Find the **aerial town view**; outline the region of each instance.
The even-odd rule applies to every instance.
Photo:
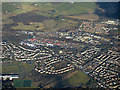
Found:
[[[2,40],[0,43],[2,53],[0,57],[2,65],[2,72],[0,75],[2,82],[2,88],[6,90],[9,88],[92,88],[111,89],[120,89],[120,41],[119,18],[119,10],[120,6],[119,2],[73,2],[69,0],[68,2],[1,2],[0,5],[2,5],[2,12],[0,12],[2,15],[2,21],[0,25],[2,26],[2,34],[1,36]]]

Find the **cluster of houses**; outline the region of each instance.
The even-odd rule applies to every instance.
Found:
[[[83,31],[84,29],[84,31],[98,34],[102,34],[100,33],[107,34],[108,36],[109,33],[108,32],[114,28],[109,28],[108,25],[110,23],[105,23],[93,22],[87,21],[83,21],[81,25],[80,24],[80,29],[81,27]]]
[[[46,72],[44,73],[53,74],[58,74],[70,71],[70,70],[74,70],[74,67],[78,67],[81,68],[82,59],[81,57],[75,57],[73,54],[73,52],[67,51],[66,52],[67,55],[62,55],[60,56],[58,55],[59,58],[56,58],[52,55],[54,54],[53,51],[54,50],[52,50],[47,47],[45,47],[44,51],[42,47],[42,49],[32,49],[24,47],[21,45],[17,46],[11,43],[10,44],[6,44],[2,46],[5,47],[6,47],[8,48],[4,50],[7,52],[8,50],[12,52],[14,54],[9,54],[10,56],[13,55],[14,59],[17,61],[25,61],[32,60],[36,61],[35,64],[36,62],[36,67],[35,70],[40,72],[41,73]],[[62,61],[66,61],[70,63],[65,67],[61,69],[59,69],[54,72],[54,70],[53,70],[49,72],[48,71],[52,69],[53,69],[52,65],[56,63],[60,63]],[[40,65],[39,66],[37,62],[41,62],[41,66]],[[97,49],[94,50],[97,51]],[[61,56],[62,58],[62,59],[60,58]],[[39,67],[43,67],[41,68]],[[48,69],[49,66],[49,70]],[[46,71],[43,71],[44,70]]]
[[[120,41],[120,35],[119,34],[112,37],[116,38],[114,39],[119,39]]]
[[[36,66],[35,70],[41,73],[54,74],[61,74],[69,71],[74,70],[74,66],[70,64],[68,64],[61,68],[55,69],[57,68],[52,65],[53,64],[62,62],[62,59],[55,57],[57,58],[53,57],[51,58],[45,59],[44,61],[44,65],[42,65],[42,61],[37,61],[35,62]]]
[[[81,70],[90,76],[94,78],[97,82],[97,86],[100,87],[98,86],[105,88],[114,88],[118,87],[119,75],[119,71],[118,71],[120,56],[119,58],[119,53],[111,50],[109,50],[106,52],[102,52],[101,48],[97,48],[95,47],[96,45],[105,44],[110,44],[112,40],[105,37],[105,38],[99,35],[93,34],[94,33],[101,33],[108,34],[108,33],[111,29],[112,28],[107,28],[109,23],[113,23],[113,25],[117,25],[112,22],[105,23],[101,23],[84,21],[83,22],[80,27],[81,28],[75,29],[77,28],[72,29],[68,29],[63,31],[55,32],[39,32],[35,33],[35,32],[26,31],[16,32],[26,34],[33,36],[29,38],[22,41],[19,45],[15,45],[11,43],[8,43],[4,42],[0,43],[3,46],[2,55],[0,58],[5,59],[3,58],[8,58],[12,60],[21,61],[27,61],[32,60],[35,62],[36,68],[35,66],[35,71],[42,73],[51,74],[61,74],[69,71],[74,70],[77,68]],[[78,48],[81,48],[81,44],[83,48],[84,46],[83,42],[84,43],[88,45],[90,44],[94,45],[89,48],[91,49],[86,48],[82,51],[78,51]],[[64,48],[64,53],[66,54],[63,54],[63,50],[59,51],[59,55],[58,56],[57,50],[54,50],[58,45],[60,49]],[[119,39],[119,35],[118,35],[114,37],[118,39]],[[62,65],[60,66],[56,67],[58,63]],[[65,64],[61,64],[64,60]],[[92,32],[93,33],[88,33],[88,32]]]
[[[73,51],[66,51],[66,55],[57,55],[53,53],[53,50],[52,50],[48,47],[45,46],[44,48],[30,48],[23,46],[25,45],[20,45],[18,46],[11,43],[2,42],[1,44],[4,48],[3,49],[3,57],[7,56],[5,55],[13,56],[16,61],[21,61],[34,60],[35,62],[36,68],[35,66],[35,71],[42,73],[51,74],[60,74],[76,69],[74,68],[78,68],[80,69],[87,74],[92,77],[97,81],[97,85],[98,87],[109,88],[114,88],[118,87],[119,81],[119,69],[118,71],[120,58],[120,53],[110,50],[109,50],[106,52],[101,52],[101,49],[99,48],[94,47],[86,50],[82,52],[76,53],[71,52]],[[62,62],[63,61],[67,62],[67,63],[60,65],[63,67],[57,67],[59,68],[54,67],[57,65],[54,65]],[[12,81],[12,78],[11,79]]]
[[[47,58],[53,56],[49,53],[48,52],[50,51],[46,50],[36,49],[35,50],[24,48],[26,47],[20,46],[16,46],[11,43],[10,45],[5,45],[3,46],[5,49],[3,53],[1,54],[3,54],[3,58],[5,58],[5,56],[9,56],[7,55],[12,56],[13,56],[16,61],[24,61],[33,60],[37,60]],[[11,51],[13,53],[10,53]],[[9,50],[10,52],[8,52]]]
[[[106,34],[108,35],[110,30],[111,30],[115,29],[108,26],[109,25],[108,23],[98,22],[83,21],[79,28],[69,29],[63,30],[65,31],[53,32],[55,31],[49,32],[39,32],[23,31],[19,31],[16,33],[21,33],[30,35],[38,37],[36,38],[28,38],[28,39],[21,42],[21,45],[27,45],[32,47],[41,46],[39,45],[46,46],[50,46],[54,47],[52,46],[69,47],[67,46],[72,47],[76,46],[75,45],[75,43],[72,43],[66,42],[67,39],[75,41],[82,42],[89,44],[97,45],[102,44],[100,43],[104,41],[106,44],[106,42],[110,42],[111,40],[112,39],[102,37],[98,35],[93,34],[95,33],[97,34],[101,33]],[[53,38],[56,39],[57,37],[57,40],[53,40]],[[64,39],[64,41],[62,40],[59,39]],[[93,32],[91,33],[88,32]]]
[[[27,31],[21,30],[20,31],[16,31],[17,34],[25,34],[30,35],[34,35],[35,33],[31,31]]]
[[[2,59],[6,58],[11,56],[11,50],[12,50],[10,45],[5,42],[1,42],[0,45],[1,47],[2,45],[2,50],[1,48],[2,53],[0,57]]]
[[[52,64],[59,63],[64,59],[61,59],[57,57],[56,58],[53,56],[51,55],[54,54],[50,52],[54,52],[53,51],[46,47],[45,48],[44,50],[38,49],[28,49],[22,46],[21,45],[17,46],[11,43],[10,44],[6,43],[8,44],[2,44],[4,48],[5,46],[4,52],[5,52],[9,51],[13,53],[9,53],[10,57],[12,54],[14,58],[16,61],[25,61],[32,60],[36,61],[35,64],[36,62],[36,66],[35,70],[41,73],[46,72],[44,73],[53,74],[59,74],[67,72],[71,70],[74,70],[74,66],[70,64],[69,63],[66,67],[56,70],[54,68],[52,65]],[[4,54],[6,53],[3,53],[4,57],[6,55],[8,55],[8,53]],[[41,62],[41,68],[40,65],[38,65],[38,62]],[[46,67],[43,67],[44,66]],[[43,71],[44,70],[46,71]]]
[[[98,35],[93,35],[95,34],[88,33],[84,31],[81,30],[83,29],[74,29],[76,30],[71,29],[73,30],[68,30],[63,32],[59,32],[59,37],[57,38],[63,38],[67,40],[67,39],[80,42],[84,42],[84,43],[96,45],[101,44],[101,42],[106,42],[104,43],[109,42],[110,42],[111,39],[105,38]],[[54,38],[54,35],[53,36]]]
[[[58,46],[66,48],[74,47],[75,46],[79,44],[75,43],[67,42],[65,40],[61,41],[63,40],[55,40],[48,38],[43,38],[37,39],[31,38],[29,39],[28,37],[28,39],[21,42],[20,44],[22,45],[31,46],[29,47],[34,47],[47,46],[47,47],[50,46],[51,47]]]
[[[101,49],[99,48],[93,47],[93,48],[86,50],[83,52],[78,54],[81,55],[82,59],[82,61],[89,61],[87,60],[91,59],[101,51]]]
[[[119,25],[119,19],[118,19],[114,21],[112,20],[110,20],[102,22],[103,23],[115,25]]]
[[[119,87],[119,78],[120,80],[119,75],[120,72],[119,69],[118,69],[120,65],[119,66],[120,56],[119,57],[120,53],[110,50],[108,50],[108,51],[101,54],[95,58],[94,58],[92,62],[90,62],[83,66],[82,70],[87,74],[95,79],[97,82],[98,87],[108,88],[112,88],[111,89]]]
[[[89,43],[95,45],[102,44],[100,43],[104,41],[106,44],[106,42],[110,42],[110,39],[106,38],[96,35],[88,33],[84,33],[84,35],[79,36],[73,39],[75,41],[80,41],[88,44]]]

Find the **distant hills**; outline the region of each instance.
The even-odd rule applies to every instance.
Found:
[[[100,16],[108,17],[108,18],[119,18],[119,9],[120,7],[119,6],[120,6],[119,4],[119,2],[97,2],[96,5],[98,5],[99,6],[99,8],[101,8],[101,9],[96,9],[95,13],[98,14]],[[103,12],[102,10],[104,10]],[[101,10],[102,9],[102,10]]]

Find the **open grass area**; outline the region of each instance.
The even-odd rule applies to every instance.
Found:
[[[29,5],[23,4],[22,3],[21,8],[18,9],[13,11],[12,13],[16,15],[23,14],[21,13],[26,13],[31,11],[36,10],[36,8],[31,6],[32,5],[27,4]]]
[[[49,3],[45,2],[47,3],[39,2],[36,3],[32,2],[22,2],[20,3],[15,3],[15,5],[14,5],[10,3],[4,3],[3,6],[3,11],[10,11],[17,15],[23,13],[33,11],[35,10],[42,11],[42,15],[44,13],[46,13],[47,16],[51,16],[50,12],[51,13],[55,15],[52,16],[63,15],[75,15],[83,13],[95,12],[94,11],[96,7],[95,3],[93,2],[80,2],[70,3],[64,2],[56,4],[52,3]],[[52,10],[56,11],[54,12],[50,11]],[[18,7],[20,8],[15,8]],[[34,5],[35,4],[37,5]],[[41,12],[40,13],[41,15]]]
[[[22,14],[23,13],[27,13],[27,11],[20,9],[18,9],[12,12],[12,13],[16,15]]]
[[[19,22],[17,26],[10,27],[12,28],[10,29],[19,30],[32,30],[30,31],[38,30],[42,30],[42,29],[46,31],[56,31],[62,28],[64,29],[65,28],[69,28],[74,27],[78,25],[78,22],[76,21],[70,20],[64,19],[66,20],[60,20],[48,19],[50,20],[45,20],[42,22],[30,22],[30,24],[28,25],[24,25],[23,23]]]
[[[9,12],[16,15],[29,12],[30,11],[37,9],[36,8],[31,6],[33,3],[34,2],[26,2],[28,3],[24,2],[16,2],[12,3],[14,2],[10,3],[11,2],[7,3],[9,2],[6,2],[2,3],[2,12],[6,13],[10,13]]]
[[[44,28],[43,24],[39,22],[40,23],[34,23],[30,25],[25,25],[22,23],[18,23],[18,25],[13,27],[12,28],[12,29],[19,30],[39,30]],[[36,26],[39,26],[37,29]]]
[[[71,16],[65,16],[67,17],[75,19],[88,20],[92,21],[96,21],[100,18],[95,14],[82,14],[84,15]]]
[[[4,19],[2,23],[3,25],[6,24],[10,24],[14,23],[12,19],[6,18],[8,19]]]
[[[16,2],[12,3],[3,3],[3,7],[4,11],[9,11],[10,8],[10,14],[4,13],[3,19],[4,18],[4,22],[3,24],[10,24],[14,23],[14,22],[18,24],[19,25],[11,27],[11,29],[18,30],[33,30],[56,31],[60,29],[76,27],[78,24],[78,22],[71,20],[59,20],[61,19],[56,17],[61,15],[64,16],[68,16],[68,17],[72,15],[74,17],[70,17],[74,19],[74,18],[79,19],[88,17],[86,16],[79,16],[80,14],[87,13],[93,13],[96,7],[96,4],[93,2],[77,2],[71,3],[63,2],[55,4],[56,3],[44,2]],[[18,16],[19,22],[16,22],[16,21],[11,19],[7,20],[5,20],[9,18],[10,15],[10,17],[14,16],[14,17],[20,14],[24,14],[23,13],[29,14],[40,15],[44,16],[44,20],[41,16],[38,16],[42,18],[39,18],[39,22],[37,22],[37,24],[24,25],[23,22],[20,21],[30,22],[30,20],[24,19],[23,20],[22,16]],[[30,16],[34,18],[32,19],[31,20],[36,21],[34,20],[33,19],[35,18],[34,16]],[[48,19],[46,21],[46,18],[50,18]],[[93,15],[92,18],[94,17]],[[88,18],[89,20],[89,17]]]
[[[34,68],[34,64],[31,65],[27,63],[21,63],[21,67],[23,72],[32,72],[30,71]]]
[[[96,7],[96,4],[93,2],[77,2],[70,4],[72,3],[62,2],[58,4],[48,3],[41,4],[43,3],[38,3],[38,5],[36,6],[38,9],[38,11],[42,11],[44,12],[39,12],[40,15],[44,15],[49,17],[50,16],[55,17],[56,16],[63,15],[67,16],[65,15],[77,15],[85,13],[93,13]],[[56,12],[51,12],[51,10],[54,10]]]
[[[43,30],[46,31],[56,31],[60,29],[64,29],[74,27],[78,25],[70,24],[65,22],[63,23],[58,23],[54,28],[50,28]]]
[[[5,74],[12,73],[20,73],[20,70],[17,64],[19,63],[17,62],[13,62],[15,63],[3,63],[2,66],[2,73],[7,73]]]
[[[90,79],[86,74],[80,71],[77,71],[76,73],[67,79],[61,81],[54,86],[57,87],[61,87],[74,86],[74,87],[77,86],[81,86],[79,85],[84,84],[88,83],[88,82]]]
[[[70,28],[75,26],[77,25],[66,22],[63,21],[63,22],[58,23],[56,27],[57,28],[61,29],[64,28]]]
[[[65,83],[73,84],[82,83],[87,83],[89,79],[89,77],[87,75],[80,71],[79,71],[77,72],[73,75],[73,76],[66,80],[65,79]]]
[[[34,10],[36,10],[36,8],[31,6],[32,5],[21,5],[21,9],[22,9],[28,12]]]
[[[48,28],[52,28],[56,26],[57,22],[55,20],[51,19],[52,20],[47,20],[43,21],[44,27]]]
[[[4,3],[6,2],[2,3],[2,12],[7,12],[5,13],[11,12],[17,9],[12,3]]]
[[[34,68],[34,64],[31,65],[27,63],[20,62],[6,63],[3,62],[2,67],[2,73],[7,73],[5,74],[14,73],[22,73],[20,72],[24,73],[28,73]]]
[[[70,15],[75,15],[84,13],[93,12],[96,7],[94,2],[76,2],[72,4],[68,3],[63,3],[65,2],[55,5],[55,9],[56,9],[60,12],[67,11],[67,13],[65,14]]]
[[[64,20],[67,22],[73,24],[78,24],[78,22],[73,20],[67,19],[68,20]]]
[[[46,31],[56,31],[63,28],[69,28],[74,27],[78,25],[78,22],[73,20],[63,19],[65,20],[59,20],[49,19],[51,20],[47,20],[43,21],[43,25],[44,25]]]

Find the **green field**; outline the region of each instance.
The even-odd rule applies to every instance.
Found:
[[[11,3],[2,3],[2,12],[6,12],[7,13],[8,12],[12,12],[16,10],[17,8]]]
[[[70,4],[72,3],[62,2],[59,3],[55,4],[57,3],[43,2],[45,3],[41,2],[18,2],[10,3],[4,2],[2,6],[3,8],[3,24],[11,24],[15,22],[11,19],[8,17],[16,16],[20,14],[26,13],[30,13],[31,11],[31,14],[37,15],[41,15],[46,17],[47,18],[51,18],[47,20],[43,20],[43,22],[39,22],[35,25],[36,24],[29,25],[25,25],[21,22],[19,22],[15,23],[19,25],[15,26],[14,26],[10,29],[19,30],[37,30],[52,31],[56,31],[60,29],[76,27],[77,26],[79,22],[77,22],[72,19],[71,21],[66,19],[64,20],[61,19],[63,18],[55,18],[58,16],[69,16],[73,15],[71,16],[79,15],[85,13],[93,13],[96,8],[96,4],[93,2],[77,2]],[[36,25],[40,26],[38,27],[40,28],[36,28]],[[10,12],[9,14],[7,13]]]
[[[39,11],[43,11],[45,11],[41,13],[41,12],[40,13],[41,15],[45,13],[52,13],[50,10],[54,10],[57,11],[52,14],[55,14],[52,16],[64,15],[76,15],[85,13],[94,12],[95,8],[96,8],[96,4],[93,2],[76,2],[72,4],[66,2],[62,2],[58,4],[46,3],[37,3],[38,5],[34,7],[37,7]],[[50,14],[46,14],[47,16],[51,16]]]
[[[68,21],[67,19],[63,21],[61,20],[56,21],[54,20],[47,20],[43,22],[44,27],[46,27],[45,30],[48,31],[56,31],[60,29],[69,28],[74,27],[78,25],[78,22],[74,23],[76,21],[70,20],[72,21]]]
[[[20,72],[19,68],[17,64],[19,63],[15,62],[13,63],[2,63],[2,73],[7,73],[5,74],[12,73],[20,73]],[[6,64],[6,65],[5,66],[5,64]]]
[[[85,84],[87,84],[88,83],[90,79],[89,76],[88,76],[84,73],[80,71],[77,72],[72,76],[69,78],[62,81],[61,81],[54,86],[57,87],[66,87],[71,86],[69,87],[73,86],[76,87],[74,86],[79,86]]]
[[[45,20],[42,22],[30,22],[33,24],[27,25],[22,24],[24,23],[19,22],[17,26],[10,27],[12,28],[10,29],[19,30],[32,30],[30,31],[39,30],[50,31],[54,31],[58,30],[62,28],[69,28],[74,27],[78,25],[78,22],[77,21],[65,19],[63,22],[63,20],[59,20],[49,19],[50,20]],[[39,26],[37,29],[36,26]]]
[[[18,25],[11,28],[13,29],[17,30],[15,29],[19,30],[17,29],[22,30],[36,30],[34,29],[39,30],[40,30],[44,28],[43,24],[40,22],[39,23],[30,25],[25,25],[22,23],[18,23]],[[36,28],[36,26],[39,26],[39,28]]]
[[[58,4],[51,3],[47,3],[39,2],[36,3],[38,5],[34,5],[35,3],[33,2],[23,2],[19,3],[13,3],[16,5],[14,5],[11,3],[3,3],[3,12],[8,11],[17,15],[19,14],[28,12],[36,10],[40,11],[39,14],[48,16],[52,16],[51,14],[47,14],[50,13],[54,14],[53,16],[61,15],[74,15],[83,13],[94,12],[95,8],[96,8],[96,4],[93,2],[76,2],[72,4],[66,2],[62,2]],[[55,10],[55,12],[50,11],[52,10]]]
[[[21,66],[23,72],[27,72],[25,71],[30,72],[31,72],[31,71],[34,67],[35,65],[34,64],[22,63]],[[24,68],[23,69],[23,67],[24,67]]]
[[[72,4],[66,3],[62,2],[64,3],[61,3],[55,6],[55,8],[60,12],[64,12],[62,11],[66,12],[64,11],[68,12],[65,14],[70,15],[74,15],[86,13],[93,11],[94,11],[95,7],[96,9],[95,3],[91,2],[93,3],[89,2],[76,2]],[[63,15],[64,15],[64,14],[63,13]]]
[[[7,73],[5,74],[14,73],[28,73],[34,68],[34,64],[31,65],[27,63],[18,62],[8,63],[4,63],[3,61],[2,68],[2,73]]]

